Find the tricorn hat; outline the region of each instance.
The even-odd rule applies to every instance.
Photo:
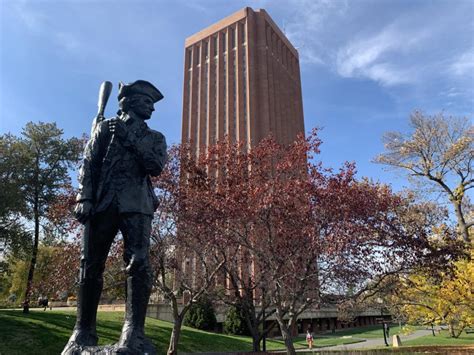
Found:
[[[134,95],[145,95],[150,97],[155,103],[163,99],[163,96],[159,90],[153,85],[149,82],[144,80],[138,80],[132,83],[126,84],[119,82],[118,97],[119,102],[123,97],[128,97]]]

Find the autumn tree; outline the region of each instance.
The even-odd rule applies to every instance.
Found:
[[[216,252],[214,245],[222,243],[212,221],[212,211],[207,208],[206,204],[207,198],[206,193],[210,193],[209,181],[200,166],[187,147],[172,147],[169,152],[169,159],[166,167],[160,176],[153,181],[160,202],[153,223],[151,254],[151,261],[156,274],[155,283],[155,288],[161,292],[166,300],[170,303],[173,317],[173,327],[170,339],[168,354],[177,354],[179,339],[182,325],[185,317],[192,305],[198,303],[214,285],[216,276],[226,261],[223,256]],[[179,307],[179,300],[183,300],[183,307]]]
[[[289,354],[294,354],[291,331],[302,312],[327,301],[326,295],[346,296],[347,292],[339,292],[350,287],[354,297],[377,285],[372,280],[382,279],[387,275],[404,271],[422,263],[432,263],[438,258],[442,263],[448,254],[431,247],[425,224],[412,225],[404,216],[404,209],[410,208],[385,185],[356,179],[354,164],[346,164],[337,173],[325,168],[314,159],[321,143],[315,131],[306,138],[301,136],[290,146],[279,145],[270,137],[251,150],[244,149],[244,145],[221,142],[202,153],[197,166],[202,168],[186,181],[197,181],[200,202],[196,209],[193,229],[218,235],[223,242],[214,244],[216,252],[226,256],[224,279],[220,282],[222,301],[240,306],[253,339],[254,350],[258,351],[263,334],[267,329],[260,330],[263,319],[262,310],[274,312]]]
[[[414,273],[406,277],[400,278],[393,289],[389,299],[392,305],[398,307],[400,312],[405,315],[408,320],[419,324],[436,325],[447,324],[452,337],[457,338],[465,328],[474,324],[474,297],[472,291],[474,287],[474,263],[471,256],[470,260],[465,259],[457,261],[452,272],[443,271],[434,275],[429,273],[423,272]]]
[[[79,276],[79,263],[81,256],[81,248],[83,232],[83,225],[77,221],[73,213],[76,202],[77,190],[69,187],[63,190],[50,205],[47,212],[46,221],[43,226],[43,245],[49,246],[53,251],[50,271],[43,274],[41,278],[35,278],[33,285],[34,292],[54,297],[59,294],[76,296]],[[117,238],[110,249],[103,278],[103,297],[111,299],[124,299],[125,295],[124,285],[126,276],[123,270],[123,242],[122,238]]]
[[[459,234],[466,242],[470,241],[470,229],[474,224],[472,212],[465,209],[468,204],[467,197],[467,192],[474,187],[474,127],[468,118],[447,117],[442,113],[432,116],[425,115],[419,111],[414,111],[410,118],[412,133],[404,134],[400,132],[388,132],[383,136],[386,152],[375,158],[376,162],[407,171],[412,177],[430,182],[445,194],[454,208]]]
[[[74,168],[79,159],[82,148],[82,141],[76,138],[62,139],[63,131],[57,127],[55,123],[35,123],[29,122],[23,130],[20,138],[9,134],[2,136],[2,147],[6,152],[1,161],[6,167],[14,167],[12,171],[7,169],[15,194],[23,199],[22,209],[19,213],[21,217],[33,224],[29,268],[24,297],[24,312],[28,312],[33,279],[37,258],[42,223],[45,219],[49,207],[59,193],[69,184],[70,180],[68,169]]]

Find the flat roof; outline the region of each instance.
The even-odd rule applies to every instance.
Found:
[[[299,57],[298,52],[288,39],[284,33],[282,32],[269,15],[264,9],[258,9],[255,11],[249,7],[245,7],[217,22],[190,36],[186,38],[185,43],[186,48],[206,38],[239,21],[247,17],[250,11],[257,13],[261,13],[265,18],[267,22],[272,28],[280,37],[290,50],[297,58]]]

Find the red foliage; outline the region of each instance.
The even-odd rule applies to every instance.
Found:
[[[179,288],[196,292],[192,285],[202,286],[210,275],[218,276],[217,289],[222,288],[227,299],[238,298],[240,302],[251,302],[274,308],[281,327],[285,327],[282,316],[290,314],[289,326],[304,309],[324,301],[324,296],[335,293],[339,296],[356,295],[365,291],[386,275],[406,271],[414,267],[439,261],[442,256],[429,242],[431,227],[426,221],[407,218],[414,207],[384,184],[364,180],[358,181],[354,164],[345,164],[337,173],[313,161],[321,143],[315,129],[306,139],[302,135],[291,146],[280,146],[270,136],[249,152],[244,144],[219,143],[197,156],[186,147],[175,148],[175,158],[157,183],[162,192],[161,227],[169,226],[162,235],[172,236],[173,252],[167,260],[175,281],[179,281]],[[225,274],[214,275],[211,265],[217,265],[220,260],[225,260]],[[259,315],[254,314],[252,328],[258,332]],[[248,307],[254,313],[256,308]]]

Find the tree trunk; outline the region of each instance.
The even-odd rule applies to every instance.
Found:
[[[451,337],[455,338],[455,333],[453,324],[450,322],[448,325],[449,332]]]
[[[170,355],[177,355],[178,353],[178,346],[180,334],[182,323],[182,319],[179,315],[178,318],[174,320],[173,328],[171,334],[169,346],[167,354]]]
[[[34,212],[34,221],[35,225],[34,236],[34,243],[32,252],[32,256],[29,269],[26,289],[23,304],[23,313],[29,313],[29,309],[30,299],[34,273],[37,259],[38,248],[39,242],[39,203],[38,199],[35,199]]]
[[[468,228],[466,223],[462,209],[462,205],[461,202],[453,201],[453,202],[455,209],[457,219],[458,229],[459,232],[465,242],[469,242],[470,240]]]
[[[277,312],[275,313],[278,324],[279,324],[287,352],[288,355],[296,355],[296,352],[293,343],[291,334],[290,329],[282,317],[281,316],[277,309]]]
[[[253,352],[260,352],[260,338],[259,334],[252,331],[252,338]]]
[[[173,319],[174,322],[167,354],[170,355],[178,355],[178,346],[180,335],[181,328],[184,317],[189,307],[184,307],[180,315],[179,310],[178,303],[175,295],[171,292],[169,296],[170,301],[172,309]]]
[[[252,309],[249,309],[249,307],[244,307],[245,317],[247,325],[252,337],[252,343],[253,351],[256,352],[260,352],[260,338],[261,340],[259,329],[259,325],[256,320],[255,317],[255,310],[252,306]]]

